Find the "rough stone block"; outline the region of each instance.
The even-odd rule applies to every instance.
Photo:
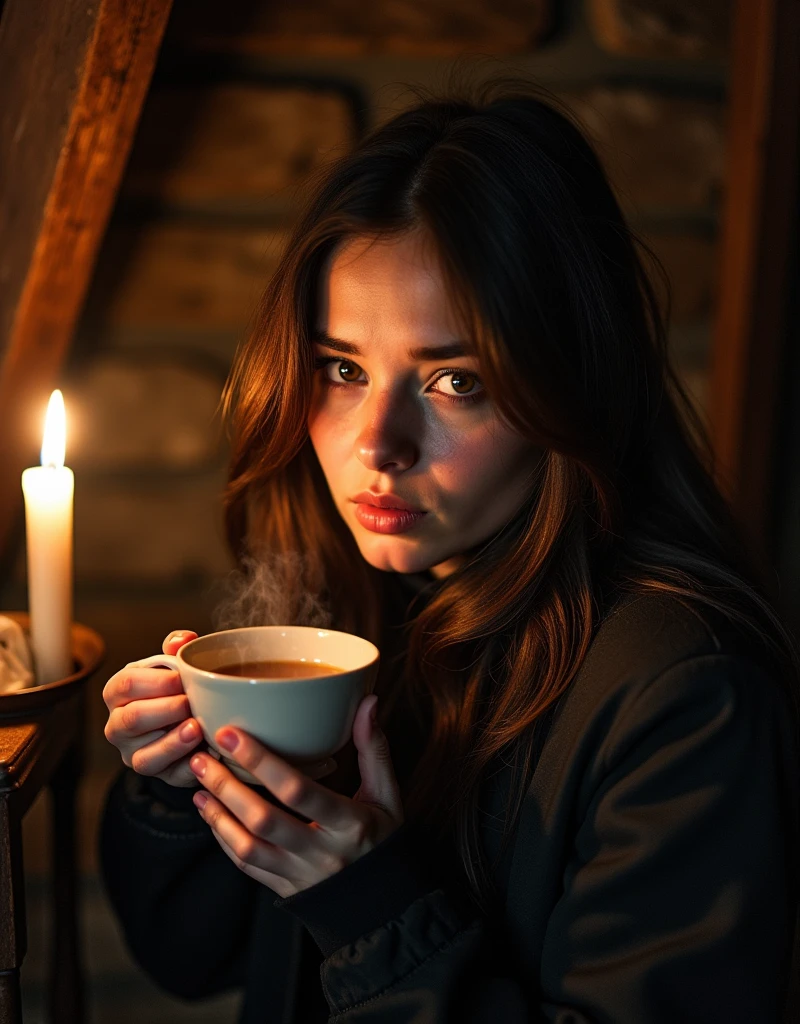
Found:
[[[672,287],[671,323],[680,325],[705,320],[712,316],[716,298],[716,245],[713,239],[698,235],[680,234],[651,233],[643,236],[643,240],[653,251],[664,267]],[[649,269],[649,263],[645,259],[645,264]],[[653,279],[658,285],[658,278]]]
[[[178,1],[170,22],[168,42],[190,47],[262,53],[293,53],[335,55],[383,52],[412,55],[454,55],[470,49],[486,53],[515,53],[534,49],[551,24],[551,0],[380,0],[368,4],[360,0],[306,0],[302,3],[276,3],[271,0],[257,0],[253,4],[221,6],[213,0]]]
[[[124,585],[131,582],[162,584],[210,580],[227,571],[231,566],[223,536],[221,495],[224,485],[224,471],[199,478],[169,479],[125,483],[108,479],[76,475],[75,500],[75,571],[77,584],[94,583]]]
[[[727,0],[604,0],[590,0],[589,7],[590,20],[598,42],[609,51],[624,55],[664,58],[724,58],[728,52],[730,37],[733,5]]]
[[[163,350],[145,351],[130,356],[102,354],[77,375],[68,390],[70,429],[70,463],[78,474],[84,469],[96,475],[101,473],[196,472],[215,466],[219,460],[222,443],[221,425],[216,413],[225,376],[225,367],[211,365],[207,358],[193,358],[191,352],[170,358]]]
[[[724,177],[725,147],[724,103],[711,100],[671,96],[644,89],[622,88],[603,86],[579,92],[563,92],[560,96],[577,116],[592,142],[622,202],[629,207],[677,207],[685,209],[708,209],[717,207]]]
[[[314,170],[348,150],[356,134],[352,107],[342,94],[329,90],[244,84],[220,84],[211,86],[159,86],[149,93],[122,188],[123,194],[177,203],[197,204],[217,200],[265,199],[295,189]]]
[[[97,329],[114,325],[191,330],[239,332],[247,323],[273,271],[286,237],[284,231],[187,223],[157,222],[139,225],[123,224],[113,225],[105,241],[92,284],[85,315]]]

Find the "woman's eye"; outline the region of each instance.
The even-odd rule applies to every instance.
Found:
[[[445,391],[440,392],[449,398],[472,398],[483,392],[483,388],[477,376],[466,371],[447,371],[436,380],[437,386],[436,390],[440,390],[438,386],[440,382],[445,382],[452,388],[452,392]]]
[[[428,389],[457,404],[465,404],[478,401],[485,397],[485,390],[476,374],[461,370],[444,370]],[[315,358],[314,365],[316,371],[321,370],[324,383],[333,387],[342,387],[355,383],[361,383],[362,368],[352,361],[332,356],[320,356]],[[440,385],[442,380],[453,390],[445,390]]]
[[[342,382],[351,383],[357,380],[362,371],[358,365],[348,360],[339,359],[335,357],[318,357],[315,361],[315,369],[322,369],[324,378],[330,383],[338,383]]]

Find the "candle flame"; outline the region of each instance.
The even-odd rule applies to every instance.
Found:
[[[65,458],[66,434],[66,424],[65,409],[62,392],[56,388],[51,394],[46,415],[43,442],[41,450],[41,462],[42,466],[64,467]]]

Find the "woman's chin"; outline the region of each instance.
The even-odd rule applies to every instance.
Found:
[[[455,571],[464,559],[464,555],[426,552],[422,550],[415,551],[407,550],[403,551],[398,544],[393,550],[390,544],[364,544],[360,546],[362,557],[375,568],[383,571],[407,574],[430,572],[437,578],[443,578]]]
[[[379,570],[406,574],[424,572],[441,560],[421,549],[413,550],[410,546],[402,544],[399,538],[390,535],[374,539],[357,538],[361,555],[370,565]]]

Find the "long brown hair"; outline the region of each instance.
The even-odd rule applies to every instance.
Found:
[[[252,331],[237,355],[223,399],[233,441],[225,515],[230,545],[240,560],[254,549],[305,552],[310,570],[302,585],[320,589],[337,612],[336,626],[377,640],[384,574],[367,564],[335,507],[308,438],[307,422],[313,379],[311,339],[319,274],[334,246],[352,235],[385,236],[419,227],[429,232],[481,366],[482,379],[501,418],[545,451],[527,501],[510,522],[474,550],[408,624],[406,671],[400,682],[431,709],[431,738],[404,792],[405,812],[455,836],[464,874],[478,907],[493,907],[493,886],[479,840],[478,793],[490,763],[500,753],[515,767],[503,845],[514,832],[529,778],[536,722],[570,685],[605,614],[619,596],[650,591],[669,592],[694,609],[711,608],[750,633],[795,697],[798,655],[772,607],[712,476],[712,454],[702,423],[670,363],[666,342],[670,288],[659,262],[629,228],[593,150],[578,125],[554,98],[529,84],[491,83],[454,99],[426,98],[371,133],[318,180],[265,295]],[[660,294],[648,275],[646,264],[660,277]]]

